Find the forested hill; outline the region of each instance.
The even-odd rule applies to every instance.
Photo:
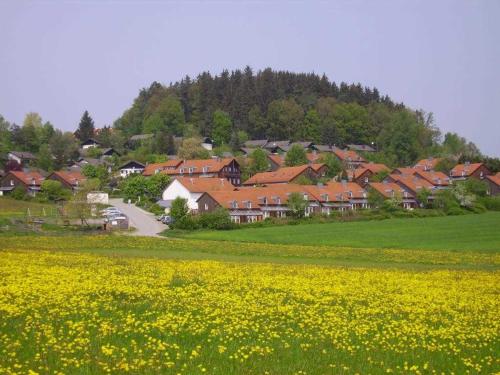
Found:
[[[204,72],[194,80],[187,76],[179,82],[164,86],[155,81],[149,88],[141,90],[133,105],[113,124],[127,136],[144,133],[157,133],[190,136],[194,133],[203,136],[210,136],[220,143],[237,144],[240,139],[270,139],[311,140],[317,143],[343,145],[351,143],[368,144],[374,142],[384,150],[403,148],[408,152],[399,159],[410,162],[422,154],[430,153],[429,149],[439,141],[439,131],[433,126],[432,117],[406,108],[403,104],[397,104],[387,96],[382,96],[376,88],[364,87],[360,84],[334,83],[326,77],[308,73],[296,73],[267,69],[254,73],[249,66],[243,70],[223,71],[219,76]],[[224,126],[217,129],[221,122]]]

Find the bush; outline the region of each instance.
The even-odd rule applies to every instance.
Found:
[[[25,191],[22,187],[19,186],[15,188],[10,195],[13,199],[20,200],[28,200],[29,198]]]
[[[463,210],[458,206],[453,206],[455,207],[450,207],[447,211],[446,209],[446,214],[449,216],[461,215],[465,214],[465,211]]]
[[[477,213],[483,213],[487,211],[487,209],[483,204],[479,202],[475,202],[472,208],[471,209],[472,212]]]
[[[210,213],[203,214],[199,216],[198,221],[200,227],[203,228],[221,230],[233,229],[236,226],[231,221],[228,211],[222,208],[218,208]]]
[[[478,200],[478,202],[479,202],[486,207],[486,209],[494,211],[500,211],[500,196],[495,196],[497,197],[483,197]]]
[[[176,229],[189,230],[194,230],[199,229],[200,225],[197,219],[191,215],[186,215],[175,221],[173,222],[171,226]]]

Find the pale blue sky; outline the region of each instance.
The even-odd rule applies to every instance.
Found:
[[[364,85],[375,86],[383,93],[412,107],[434,112],[437,124],[443,131],[455,131],[476,143],[487,154],[500,156],[500,1],[342,1],[320,2],[141,2],[59,1],[27,2],[2,0],[0,5],[0,114],[10,121],[21,123],[26,112],[35,111],[58,127],[69,130],[75,129],[83,111],[88,108],[98,126],[111,123],[130,105],[140,89],[155,80],[165,83],[178,80],[187,74],[193,77],[205,69],[217,74],[223,69],[243,68],[248,64],[256,70],[269,67],[300,72],[326,73],[334,81],[360,82]]]

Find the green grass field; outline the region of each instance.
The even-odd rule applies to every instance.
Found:
[[[430,250],[469,250],[492,251],[500,250],[500,212],[489,212],[484,214],[410,219],[391,219],[379,221],[351,222],[339,222],[320,224],[305,224],[256,228],[246,228],[228,231],[204,231],[180,234],[184,238],[203,240],[217,240],[241,242],[252,242],[282,244],[324,245],[340,247],[373,248],[415,249]]]
[[[0,197],[0,216],[5,217],[19,217],[26,216],[29,211],[32,216],[38,216],[51,215],[57,213],[56,205],[52,203],[41,203],[28,201],[24,201],[12,199],[8,197]]]

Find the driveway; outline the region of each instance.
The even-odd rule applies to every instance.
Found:
[[[144,210],[132,204],[124,203],[121,198],[113,198],[109,200],[109,204],[116,207],[129,218],[129,224],[137,230],[131,233],[131,234],[139,236],[157,236],[157,234],[167,229],[167,226],[156,220],[155,215]]]

